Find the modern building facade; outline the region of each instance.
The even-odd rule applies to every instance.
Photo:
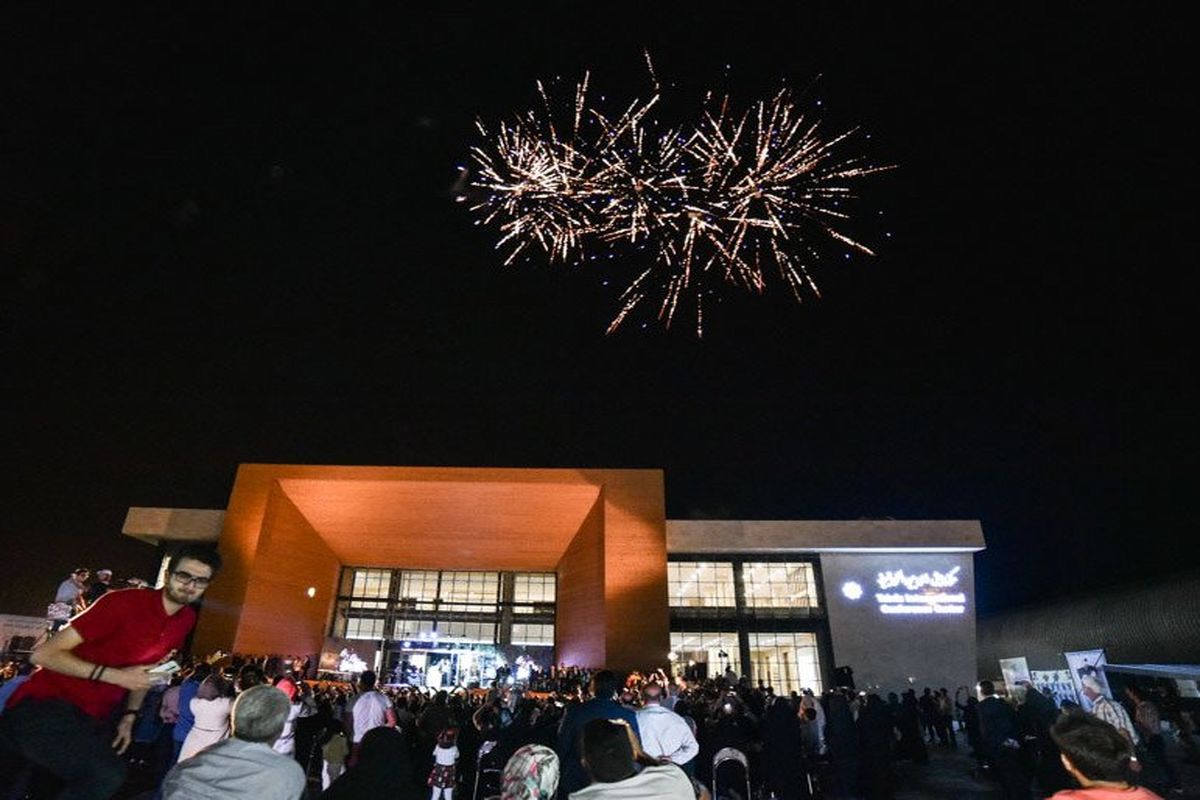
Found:
[[[978,521],[667,521],[661,470],[351,467],[245,464],[239,470],[225,511],[131,508],[123,532],[167,548],[181,540],[216,541],[227,566],[206,597],[194,647],[253,653],[313,654],[352,642],[381,668],[436,669],[451,683],[494,675],[495,665],[524,661],[643,670],[663,665],[700,677],[732,672],[783,690],[826,687],[844,680],[850,666],[857,687],[956,686],[976,679],[973,554],[985,546]]]

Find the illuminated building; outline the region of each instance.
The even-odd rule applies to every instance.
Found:
[[[661,470],[350,467],[245,464],[240,466],[226,511],[131,508],[123,532],[162,546],[183,540],[218,541],[226,566],[206,597],[193,647],[252,653],[315,654],[353,641],[385,670],[401,662],[426,667],[453,663],[457,677],[475,673],[498,652],[511,663],[519,655],[566,664],[636,669],[668,665],[699,676],[732,670],[784,690],[833,685],[836,667],[851,666],[857,687],[954,686],[973,683],[975,674],[974,554],[985,546],[978,521],[667,521]]]

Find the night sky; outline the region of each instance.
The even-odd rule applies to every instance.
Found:
[[[59,580],[78,563],[152,577],[152,549],[118,533],[129,505],[224,508],[239,462],[540,467],[659,467],[665,469],[668,517],[753,519],[980,518],[989,546],[977,559],[981,613],[1188,568],[1197,462],[1195,362],[1195,91],[1190,75],[1191,31],[1154,7],[1121,15],[1087,3],[1057,9],[941,4],[737,3],[709,12],[697,4],[437,4],[437,11],[361,1],[309,16],[292,10],[197,13],[155,3],[137,12],[6,9],[0,35],[0,249],[5,390],[3,535],[8,559],[0,612],[40,614]],[[449,196],[456,166],[466,162],[476,116],[493,121],[534,104],[534,81],[562,76],[564,89],[590,67],[594,92],[622,104],[649,92],[641,48],[648,46],[676,109],[697,109],[705,87],[727,90],[742,107],[787,83],[835,130],[862,126],[848,150],[899,168],[861,182],[851,230],[879,252],[844,260],[836,247],[817,274],[823,299],[796,306],[776,282],[763,298],[730,293],[706,313],[705,337],[637,322],[605,337],[620,286],[638,271],[625,257],[585,269],[529,263],[504,269],[494,238]]]

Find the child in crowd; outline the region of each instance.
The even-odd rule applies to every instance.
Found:
[[[328,733],[329,737],[322,746],[323,767],[322,774],[322,789],[328,789],[331,783],[343,773],[350,749],[349,740],[345,733],[345,728],[340,719],[335,717],[329,724]]]
[[[457,777],[456,768],[459,752],[456,742],[458,730],[452,727],[444,730],[439,734],[434,752],[435,764],[428,780],[428,786],[432,788],[430,800],[438,800],[440,796],[446,800],[452,800]]]

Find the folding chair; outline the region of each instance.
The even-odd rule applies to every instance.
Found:
[[[751,800],[752,795],[749,766],[747,756],[736,748],[727,747],[720,750],[714,755],[712,773],[712,794],[713,800],[720,800],[718,781],[718,771],[720,767],[728,762],[732,761],[741,765],[745,779],[746,789],[744,800]]]

